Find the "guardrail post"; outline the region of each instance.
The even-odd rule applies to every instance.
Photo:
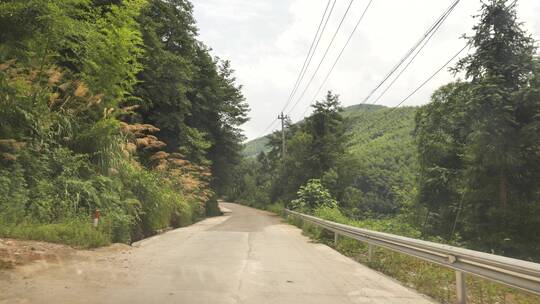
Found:
[[[334,232],[334,245],[337,246],[338,244],[339,238],[339,234],[336,232]]]
[[[372,244],[368,244],[368,261],[371,262],[372,262],[373,254],[373,246]]]
[[[456,271],[456,288],[457,304],[465,304],[467,303],[466,290],[466,278],[465,273],[460,271]]]

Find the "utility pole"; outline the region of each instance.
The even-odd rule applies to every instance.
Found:
[[[286,148],[285,131],[285,121],[288,117],[288,116],[283,114],[283,112],[281,112],[281,114],[277,116],[279,117],[277,118],[281,120],[282,142],[282,160],[286,159],[285,158],[286,152]]]

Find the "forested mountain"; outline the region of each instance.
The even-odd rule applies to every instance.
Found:
[[[258,138],[248,141],[250,142],[245,143],[243,148],[242,155],[245,157],[255,157],[261,152],[265,152],[265,153],[269,151],[269,147],[267,145],[269,141],[266,136],[263,136]]]
[[[399,201],[406,199],[408,201],[413,200],[412,195],[404,196],[409,193],[413,193],[414,183],[417,167],[416,150],[413,137],[416,108],[410,107],[395,109],[390,109],[383,106],[358,104],[342,109],[341,114],[345,131],[343,143],[347,157],[343,161],[342,167],[347,167],[350,183],[346,189],[341,190],[341,194],[333,193],[343,197],[342,206],[348,205],[352,216],[358,217],[365,213],[369,213],[375,216],[383,216],[396,213],[401,207]],[[249,158],[248,163],[256,160],[258,155],[272,159],[280,152],[280,133],[278,131],[272,135],[256,139],[246,143],[243,154]],[[291,130],[302,129],[306,121],[302,121],[290,127]],[[326,175],[326,180],[334,178],[337,172],[331,170]]]
[[[199,40],[190,2],[185,0],[30,0],[26,1],[1,1],[0,6],[0,183],[0,235],[62,242],[83,246],[97,246],[113,241],[129,242],[168,227],[185,225],[205,215],[205,210],[215,208],[215,197],[229,182],[227,172],[240,158],[242,136],[239,126],[246,121],[247,107],[229,62],[212,57],[204,43]],[[98,229],[91,229],[90,220],[97,208],[102,216]]]
[[[414,127],[414,119],[417,108],[411,107],[392,109],[382,107],[376,110],[366,111],[344,112],[344,116],[348,119],[349,140],[348,145],[348,151],[359,162],[358,174],[355,184],[363,193],[362,201],[366,210],[384,213],[395,213],[401,207],[399,201],[413,199],[402,195],[414,193],[414,183],[417,170],[417,159],[413,135]]]
[[[358,201],[358,206],[364,205],[363,210],[386,214],[395,212],[399,209],[398,196],[408,192],[414,188],[414,181],[417,168],[416,148],[413,140],[414,124],[414,119],[417,108],[411,107],[398,108],[393,110],[383,106],[359,104],[344,108],[341,114],[344,118],[347,136],[346,149],[357,166],[352,193]],[[248,157],[255,157],[262,152],[267,153],[271,151],[270,140],[266,137],[260,137],[245,144],[243,154]]]

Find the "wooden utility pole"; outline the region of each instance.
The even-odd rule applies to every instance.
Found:
[[[286,152],[286,148],[285,129],[285,120],[289,117],[285,115],[284,115],[282,111],[281,114],[277,116],[279,117],[277,118],[281,120],[282,142],[282,160],[286,159],[285,158]]]

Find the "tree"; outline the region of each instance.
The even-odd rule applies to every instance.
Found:
[[[532,97],[537,89],[538,63],[534,41],[522,28],[516,17],[515,4],[504,0],[491,0],[483,4],[478,25],[474,26],[475,34],[467,39],[476,51],[457,62],[454,72],[465,72],[467,81],[448,85],[438,90],[432,97],[433,102],[418,113],[416,130],[421,168],[419,199],[439,220],[434,222],[434,231],[452,238],[457,232],[477,247],[487,250],[494,250],[514,255],[539,255],[538,249],[530,245],[539,233],[530,236],[530,231],[538,230],[538,220],[540,216],[539,177],[535,164],[538,160],[538,146],[539,136],[529,131],[537,129],[539,100]]]
[[[329,170],[336,166],[339,159],[345,154],[345,126],[343,118],[340,113],[342,109],[340,105],[338,96],[328,92],[325,99],[314,104],[314,113],[303,121],[294,125],[288,125],[286,134],[287,156],[283,159],[281,155],[281,135],[276,132],[270,136],[269,141],[271,148],[269,155],[276,168],[276,177],[272,185],[271,200],[289,202],[296,197],[297,189],[311,179],[320,178]]]
[[[168,145],[164,148],[168,152],[179,152],[197,164],[211,167],[213,177],[211,186],[222,195],[230,184],[230,169],[240,162],[241,144],[244,138],[239,126],[246,122],[248,107],[234,76],[230,63],[211,56],[207,47],[196,39],[197,33],[192,13],[192,5],[188,1],[182,0],[167,1],[151,0],[139,18],[143,25],[143,36],[147,55],[143,60],[144,70],[138,74],[139,83],[136,92],[141,106],[137,111],[141,122],[152,124],[159,128],[157,136]]]
[[[325,100],[317,102],[313,105],[314,111],[312,115],[307,119],[304,128],[305,132],[309,134],[313,137],[313,141],[311,145],[313,162],[317,167],[316,176],[321,176],[325,172],[336,165],[338,159],[344,154],[346,141],[344,120],[340,113],[343,110],[340,104],[338,95],[333,95],[331,91],[328,91]]]

